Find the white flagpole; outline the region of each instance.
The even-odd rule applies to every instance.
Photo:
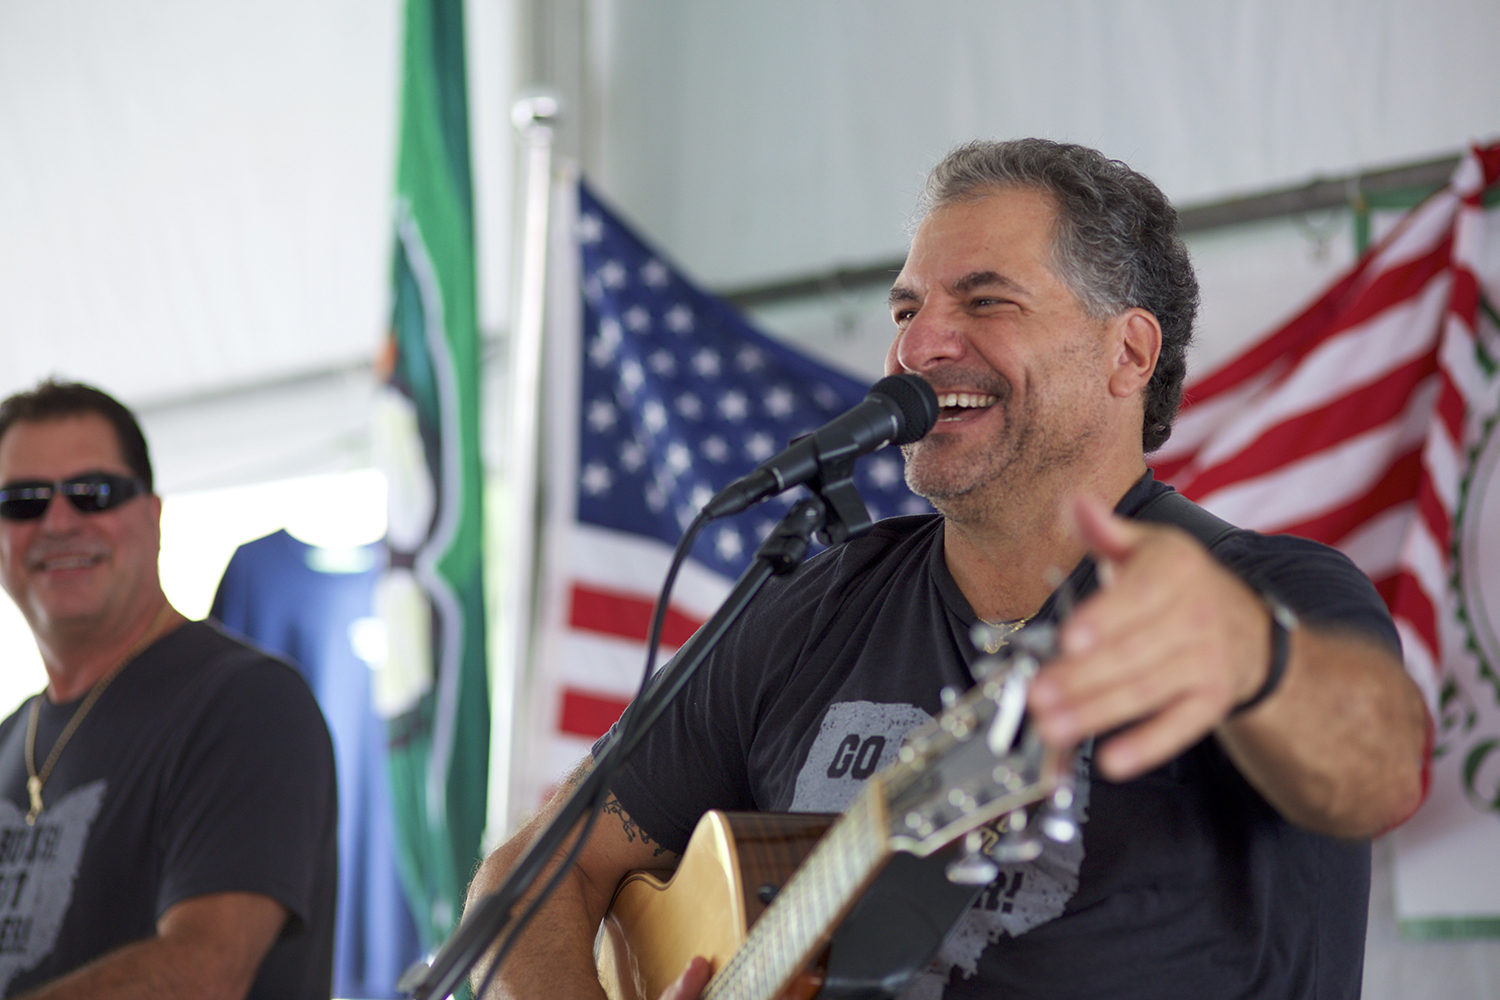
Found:
[[[515,799],[522,741],[527,738],[523,716],[530,663],[535,645],[539,471],[540,411],[553,136],[560,103],[554,95],[536,94],[515,103],[511,118],[519,134],[522,153],[522,224],[517,284],[508,356],[508,426],[505,464],[509,505],[503,549],[507,573],[498,609],[500,636],[492,687],[490,784],[487,811],[486,849],[508,836],[517,811]]]

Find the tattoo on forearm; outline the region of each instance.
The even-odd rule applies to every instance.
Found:
[[[604,813],[616,816],[620,821],[622,829],[629,841],[634,842],[638,840],[644,845],[653,845],[653,856],[671,853],[665,846],[655,843],[646,833],[628,814],[613,794],[608,794],[602,809]]]

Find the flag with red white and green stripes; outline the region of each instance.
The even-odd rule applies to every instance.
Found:
[[[1438,725],[1433,791],[1424,813],[1466,807],[1493,826],[1500,809],[1500,672],[1500,579],[1479,556],[1500,538],[1500,520],[1485,501],[1494,477],[1489,445],[1500,409],[1500,327],[1494,307],[1500,300],[1500,213],[1484,210],[1500,189],[1500,144],[1476,148],[1463,158],[1451,182],[1404,217],[1338,281],[1291,321],[1186,388],[1183,408],[1171,439],[1151,460],[1159,476],[1215,513],[1241,526],[1314,538],[1342,549],[1373,579],[1397,620],[1409,671],[1425,693]],[[1500,891],[1488,901],[1440,904],[1429,916],[1500,914]],[[1401,834],[1407,842],[1425,823],[1421,816]]]

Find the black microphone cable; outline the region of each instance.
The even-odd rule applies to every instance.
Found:
[[[604,766],[608,769],[573,844],[542,888],[517,918],[475,993],[475,997],[482,998],[526,927],[575,864],[595,826],[609,793],[609,778],[620,769],[624,761],[613,761],[613,755],[607,755]],[[676,546],[650,624],[643,674],[632,706],[647,696],[655,670],[655,663],[670,597],[677,577],[697,537],[710,518],[701,510],[685,531]],[[627,743],[634,735],[639,715],[627,709],[620,721],[614,742]]]

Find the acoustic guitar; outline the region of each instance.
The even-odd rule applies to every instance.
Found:
[[[702,995],[707,1000],[772,1000],[781,996],[812,997],[822,988],[826,951],[835,931],[877,879],[901,854],[929,860],[941,852],[954,855],[945,868],[948,879],[972,895],[996,876],[999,862],[1031,859],[1041,852],[1038,829],[1057,840],[1070,840],[1078,828],[1072,814],[1072,764],[1043,746],[1023,721],[1026,690],[1054,636],[1045,625],[974,666],[981,682],[960,698],[945,692],[946,707],[939,717],[909,735],[894,763],[871,777],[842,817],[708,812],[697,825],[676,872],[666,882],[651,872],[633,872],[620,883],[595,945],[600,978],[612,1000],[655,1000],[695,955],[707,957],[716,972]],[[935,934],[932,949],[967,907],[965,902]],[[892,995],[903,983],[891,982]]]

